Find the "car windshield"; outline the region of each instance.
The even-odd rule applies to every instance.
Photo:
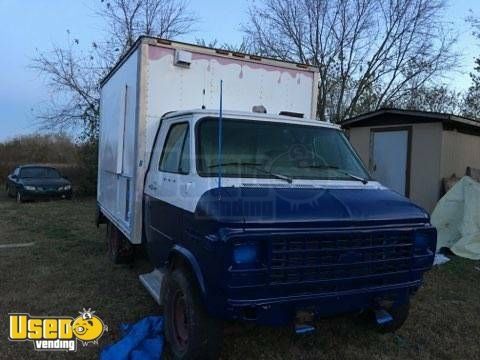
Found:
[[[218,157],[218,118],[207,118],[200,121],[197,132],[198,153],[197,170],[200,176],[218,176],[218,167],[222,167],[222,175],[228,177],[255,177],[288,179],[324,179],[347,180],[362,180],[369,179],[369,175],[343,133],[333,128],[276,122],[224,119],[222,123],[222,153],[220,163]]]
[[[20,178],[60,178],[60,175],[58,171],[52,168],[44,167],[28,167],[26,168],[22,168],[20,172]]]

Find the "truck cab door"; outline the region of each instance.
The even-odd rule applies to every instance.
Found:
[[[183,220],[186,210],[185,206],[188,195],[188,191],[192,184],[191,165],[191,139],[190,124],[187,119],[167,119],[161,129],[155,147],[145,185],[145,223],[145,228],[147,232],[147,248],[151,259],[155,266],[160,267],[164,264],[172,247],[182,241],[183,225]]]

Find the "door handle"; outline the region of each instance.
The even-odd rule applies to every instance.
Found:
[[[183,192],[184,194],[188,194],[193,184],[192,182],[187,182],[183,184],[182,183]]]

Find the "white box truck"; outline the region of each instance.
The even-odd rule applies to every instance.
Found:
[[[316,113],[318,84],[318,72],[312,67],[221,50],[217,50],[189,44],[142,36],[101,83],[101,109],[98,181],[98,204],[103,214],[134,244],[142,244],[142,208],[145,174],[152,149],[152,144],[162,116],[170,112],[194,109],[218,110],[220,98],[220,80],[223,80],[223,104],[225,109],[250,112],[254,106],[263,105],[269,113],[278,114],[283,111],[300,113],[309,118],[314,118]]]
[[[144,244],[154,271],[139,278],[157,302],[163,304],[166,337],[175,359],[217,358],[221,342],[221,320],[240,320],[269,325],[295,324],[297,333],[312,331],[312,320],[318,317],[360,311],[373,311],[380,331],[394,331],[402,325],[408,315],[410,297],[421,285],[424,272],[432,266],[437,235],[425,211],[372,179],[338,126],[315,120],[318,72],[308,66],[147,37],[139,39],[101,84],[101,112],[98,177],[98,223],[106,222],[109,252],[114,261],[132,258],[132,245]]]

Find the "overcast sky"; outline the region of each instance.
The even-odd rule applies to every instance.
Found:
[[[49,94],[42,77],[29,68],[36,49],[49,50],[53,43],[61,45],[66,42],[68,29],[74,38],[79,38],[85,45],[102,36],[102,22],[94,13],[93,8],[99,0],[0,0],[0,141],[21,134],[31,133],[37,131],[36,116],[49,100]],[[251,0],[190,0],[190,8],[200,19],[195,32],[180,39],[191,43],[197,38],[203,38],[208,41],[216,38],[219,42],[241,43],[242,34],[239,29],[246,19],[246,10]],[[462,65],[460,69],[453,69],[447,82],[459,90],[467,88],[469,84],[468,72],[473,68],[473,58],[480,54],[480,43],[471,36],[471,31],[464,20],[471,8],[475,14],[480,15],[480,0],[450,0],[450,6],[445,16],[445,21],[452,22],[460,35],[457,50],[463,54]]]

